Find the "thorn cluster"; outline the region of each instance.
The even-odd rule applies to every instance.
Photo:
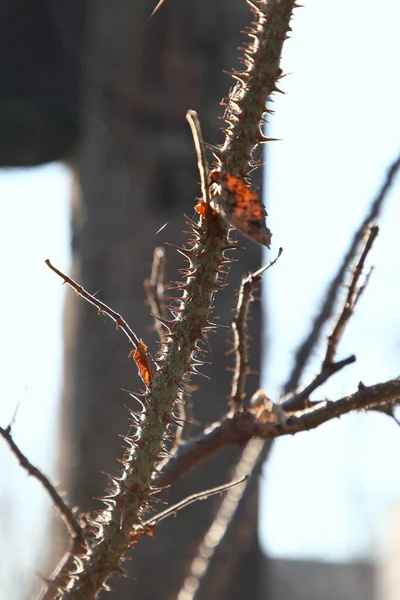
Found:
[[[247,1],[255,16],[254,22],[245,32],[249,39],[241,49],[244,53],[242,59],[243,71],[234,71],[230,73],[237,82],[224,103],[226,107],[224,118],[227,124],[225,131],[225,141],[222,147],[212,150],[219,166],[224,164],[224,170],[241,179],[245,179],[254,168],[258,166],[258,162],[253,155],[258,145],[272,140],[263,134],[262,127],[265,115],[273,111],[265,106],[272,92],[282,92],[276,85],[282,75],[280,64],[282,46],[287,36],[287,32],[291,30],[289,23],[296,4],[294,0],[264,0],[255,4]]]

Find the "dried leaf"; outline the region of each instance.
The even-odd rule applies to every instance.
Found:
[[[142,339],[140,339],[140,342],[136,349],[130,352],[129,357],[133,357],[137,365],[139,375],[146,386],[146,388],[150,386],[153,374],[153,370],[151,366],[147,352],[147,346],[144,344]]]
[[[243,182],[231,174],[216,170],[210,171],[210,182],[218,186],[219,193],[213,197],[213,202],[220,215],[232,226],[251,239],[269,248],[272,235],[265,222],[267,212],[258,195],[254,192]]]

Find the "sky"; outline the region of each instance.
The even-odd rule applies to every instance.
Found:
[[[1,391],[0,424],[6,428],[18,408],[12,431],[14,439],[29,459],[51,477],[56,480],[57,417],[62,365],[62,316],[64,291],[58,280],[43,263],[49,256],[61,269],[69,269],[69,218],[70,174],[64,166],[53,164],[41,168],[8,170],[0,171],[0,269],[2,280],[2,293],[0,297],[1,329],[0,360],[1,368],[0,387]],[[2,440],[0,446],[1,477],[0,482],[0,596],[12,600],[27,600],[25,595],[17,590],[30,585],[24,578],[32,575],[37,582],[37,554],[43,555],[46,524],[43,514],[51,514],[50,501],[38,482],[26,475]]]
[[[267,154],[267,198],[270,226],[273,234],[272,256],[280,245],[285,249],[279,263],[267,276],[268,303],[267,310],[272,331],[268,362],[265,366],[263,384],[272,397],[279,394],[298,343],[302,341],[324,293],[325,287],[349,245],[351,234],[362,220],[390,165],[400,152],[399,120],[400,92],[398,74],[400,4],[388,0],[380,3],[352,1],[319,2],[311,0],[294,15],[292,39],[286,43],[282,69],[288,74],[280,83],[286,94],[276,98],[270,130],[271,137],[279,137]],[[358,414],[325,425],[318,430],[277,441],[272,459],[264,471],[261,532],[263,544],[273,556],[305,557],[338,560],[378,556],[384,551],[390,505],[400,499],[400,481],[394,465],[400,450],[400,431],[395,422],[382,415]],[[398,233],[400,180],[399,176],[385,205],[380,234],[367,263],[375,267],[368,287],[345,334],[338,353],[339,359],[355,353],[358,361],[332,378],[314,397],[334,399],[355,391],[360,380],[368,385],[398,376],[400,355],[399,308],[400,243]],[[307,383],[318,371],[325,347],[323,339],[303,382]],[[277,526],[277,515],[288,516],[288,527]]]
[[[278,397],[298,342],[302,340],[333,272],[347,248],[352,232],[361,220],[379,188],[389,166],[400,151],[398,107],[400,103],[398,73],[400,5],[393,0],[370,1],[309,0],[295,14],[292,39],[284,46],[283,69],[287,75],[280,83],[286,94],[276,96],[269,134],[282,140],[269,145],[267,160],[267,184],[268,224],[273,232],[272,257],[281,245],[285,250],[277,266],[268,272],[266,308],[271,328],[270,349],[263,376],[263,385],[271,397]],[[23,452],[49,475],[56,478],[57,409],[61,382],[63,287],[43,263],[48,257],[63,271],[69,271],[69,200],[71,177],[66,166],[53,164],[38,168],[0,171],[0,262],[3,290],[0,300],[2,318],[0,425],[6,426],[19,406],[13,433]],[[263,473],[260,532],[262,544],[272,556],[349,560],[378,557],[384,552],[391,512],[400,500],[400,480],[395,467],[400,450],[400,428],[384,415],[358,414],[324,425],[321,429],[278,441]],[[400,181],[398,177],[385,206],[380,233],[368,262],[376,269],[339,348],[338,359],[354,353],[358,361],[331,379],[314,397],[334,399],[355,391],[360,380],[367,385],[399,376],[400,334],[397,326],[400,315],[399,257]],[[18,572],[0,560],[0,587],[14,600],[19,599],[14,587],[21,574],[37,570],[31,548],[41,546],[46,532],[41,514],[50,510],[49,501],[37,482],[27,476],[2,442],[0,456],[3,477],[0,483],[0,556],[19,555]],[[303,383],[317,373],[324,350],[323,340],[314,356]]]

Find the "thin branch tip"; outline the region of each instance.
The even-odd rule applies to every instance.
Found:
[[[202,135],[200,123],[196,111],[189,109],[185,115],[191,129],[192,135],[197,157],[197,161],[199,173],[203,200],[207,205],[210,204],[210,196],[208,178],[208,164],[205,149],[204,141]]]
[[[132,345],[136,348],[140,346],[141,342],[139,339],[120,314],[119,314],[95,297],[95,295],[88,292],[79,284],[52,264],[49,259],[45,259],[45,264],[62,279],[64,283],[68,284],[76,293],[98,309],[99,313],[104,313],[116,323],[116,326],[122,330],[128,338]]]

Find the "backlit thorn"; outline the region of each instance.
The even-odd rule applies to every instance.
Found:
[[[160,8],[164,2],[164,0],[159,0],[159,1],[154,9],[151,14],[149,18],[149,20],[151,19]]]
[[[168,224],[168,222],[165,223],[165,224],[158,229],[155,235],[158,235]]]

